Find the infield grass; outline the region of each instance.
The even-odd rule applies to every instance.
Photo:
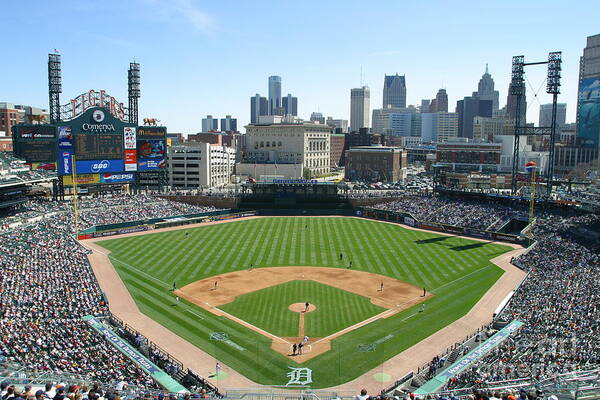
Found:
[[[300,365],[313,370],[313,388],[333,387],[357,377],[465,315],[504,272],[488,260],[512,249],[507,246],[405,229],[398,225],[357,218],[330,218],[276,217],[254,219],[103,241],[98,244],[112,251],[110,258],[141,311],[177,334],[259,384],[286,385],[289,366],[298,366],[294,362],[272,350],[270,340],[224,317],[217,317],[201,308],[186,302],[174,307],[174,298],[170,290],[174,281],[180,287],[197,280],[232,271],[247,269],[252,263],[255,268],[277,266],[319,266],[345,268],[352,259],[352,268],[389,276],[426,289],[435,295],[426,301],[426,311],[419,314],[417,305],[389,318],[378,320],[333,340],[332,350]],[[210,340],[212,332],[226,332],[231,343]],[[336,322],[337,315],[331,315],[331,326],[323,329],[336,331],[344,324]],[[370,344],[373,351],[363,352],[365,344]],[[340,252],[344,254],[343,262],[339,260]],[[297,322],[290,321],[294,330]]]
[[[310,337],[324,337],[369,318],[387,309],[372,304],[369,298],[352,293],[313,281],[298,280],[289,282],[239,296],[234,302],[220,306],[219,308],[270,333],[280,337],[294,337],[298,335],[299,313],[288,310],[290,304],[307,302],[317,305],[317,310],[305,314],[305,334]]]

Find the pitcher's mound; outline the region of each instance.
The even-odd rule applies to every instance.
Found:
[[[316,310],[316,306],[310,303],[307,311],[306,308],[305,303],[294,303],[287,308],[291,311],[299,313],[307,312],[311,312],[315,310]]]

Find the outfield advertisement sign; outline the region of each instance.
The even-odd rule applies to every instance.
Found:
[[[100,178],[99,174],[87,174],[83,175],[77,174],[76,177],[76,185],[81,185],[100,184]],[[63,178],[63,184],[67,186],[73,186],[73,180],[72,175],[65,175]]]
[[[409,217],[404,217],[404,223],[409,226],[414,227],[415,225],[415,220],[413,218]]]
[[[145,226],[135,226],[137,227],[132,227],[124,228],[116,230],[112,230],[100,232],[94,232],[91,234],[93,238],[111,236],[116,235],[132,233],[137,232],[147,231],[149,227]]]

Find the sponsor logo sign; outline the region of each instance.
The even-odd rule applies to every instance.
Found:
[[[125,171],[129,172],[136,171],[137,171],[137,157],[136,150],[134,149],[126,149],[125,151],[124,149],[125,167]]]
[[[129,149],[136,149],[136,128],[134,127],[125,127],[124,130],[124,149],[128,150]]]
[[[59,155],[59,172],[64,175],[67,175],[72,173],[72,152],[70,151],[61,151]]]
[[[79,185],[100,184],[100,178],[99,174],[76,174],[76,184]],[[72,175],[67,175],[63,177],[63,181],[64,185],[71,186],[73,185]]]
[[[141,171],[146,171],[153,170],[162,169],[166,168],[166,163],[164,159],[154,159],[152,160],[142,160],[138,162],[138,170]]]
[[[76,161],[76,170],[78,173],[82,173],[86,174],[91,173],[116,172],[122,172],[124,169],[124,160],[85,160],[83,161]]]
[[[132,173],[115,174],[111,173],[105,173],[100,175],[100,182],[103,183],[121,183],[130,182],[134,180],[134,174]]]

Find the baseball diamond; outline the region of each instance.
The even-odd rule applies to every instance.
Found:
[[[286,385],[289,368],[301,366],[312,371],[311,387],[322,388],[343,384],[360,376],[414,345],[465,315],[503,274],[503,270],[489,261],[514,249],[505,245],[404,228],[398,225],[357,218],[339,217],[262,217],[229,222],[100,240],[93,248],[103,247],[141,312],[255,383],[273,385]],[[295,355],[292,346],[304,339],[302,355]],[[316,307],[304,316],[301,306],[305,301]],[[225,333],[228,340],[213,340]]]

